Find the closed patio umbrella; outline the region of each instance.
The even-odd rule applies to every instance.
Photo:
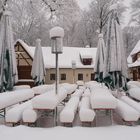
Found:
[[[104,65],[105,51],[105,45],[103,37],[103,34],[99,34],[98,39],[99,37],[98,42],[97,49],[96,58],[94,70],[95,72],[95,80],[97,80],[99,82],[103,82],[103,77]]]
[[[118,16],[117,12],[117,8],[116,5],[113,5],[110,9],[110,13],[108,21],[107,37],[106,44],[106,48],[105,63],[104,65],[105,69],[104,74],[103,72],[105,82],[111,86],[112,88],[116,88],[117,89],[121,87],[125,87],[126,89],[126,81],[128,77],[127,72],[127,68],[126,53],[123,42],[122,33]]]
[[[44,63],[42,51],[41,45],[41,41],[42,40],[38,39],[36,41],[36,46],[34,56],[33,62],[32,66],[31,75],[34,80],[36,86],[39,85],[41,85],[45,83],[45,77],[46,73]]]
[[[16,61],[16,57],[14,47],[13,38],[13,34],[11,22],[11,16],[10,12],[6,11],[5,11],[2,16],[1,18],[0,25],[0,92],[2,92],[8,90],[12,90],[14,85],[18,80],[17,67]]]

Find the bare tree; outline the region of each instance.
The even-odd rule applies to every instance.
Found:
[[[89,9],[85,11],[83,11],[83,15],[80,23],[79,24],[79,32],[82,33],[79,40],[81,40],[81,43],[82,41],[84,45],[89,45],[91,47],[96,47],[97,45],[97,37],[98,33],[100,33],[104,32],[105,35],[106,31],[106,24],[108,19],[109,11],[110,6],[114,4],[115,3],[120,2],[120,0],[94,0],[90,3],[89,8]],[[118,7],[119,15],[120,17],[121,15],[121,14],[125,9],[123,5],[121,4],[122,5]]]
[[[132,13],[131,11],[131,16],[130,23],[133,23],[139,26],[140,26],[140,0],[133,0],[131,3]]]
[[[66,37],[64,39],[66,45],[72,44],[73,39],[74,29],[78,18],[77,14],[79,14],[79,8],[77,4],[76,0],[21,0],[23,1],[15,0],[5,0],[7,5],[6,8],[12,12],[13,18],[13,23],[14,35],[15,39],[19,39],[18,38],[22,39],[26,42],[31,45],[34,45],[36,38],[41,38],[42,40],[42,44],[45,45],[50,45],[49,32],[50,28],[53,26],[52,22],[56,16],[57,24],[54,25],[58,25],[61,26],[65,29],[65,33]]]
[[[128,26],[123,29],[124,43],[126,47],[127,53],[128,56],[132,50],[135,46],[136,44],[139,40],[140,32],[139,31],[139,27],[133,26]]]

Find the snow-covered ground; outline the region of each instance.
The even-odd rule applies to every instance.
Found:
[[[119,125],[102,127],[74,127],[70,128],[62,127],[44,128],[33,128],[25,126],[9,127],[2,125],[0,125],[0,140],[60,140],[58,139],[63,140],[139,140],[140,138],[140,126],[123,126]]]

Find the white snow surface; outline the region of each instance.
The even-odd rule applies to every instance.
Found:
[[[132,51],[131,52],[130,54],[131,56],[139,52],[140,50],[140,40],[139,40]]]
[[[59,55],[59,61],[58,59],[59,67],[60,68],[72,68],[72,60],[75,60],[76,62],[76,68],[94,68],[94,63],[95,61],[97,48],[86,48],[70,47],[63,47],[63,53]],[[44,58],[45,68],[55,68],[55,56],[56,55],[52,54],[51,49],[53,48],[49,47],[42,47],[43,57]],[[80,52],[85,52],[89,53],[86,55],[90,56],[88,55],[92,56],[93,61],[91,65],[84,65],[81,63],[80,56]],[[19,40],[16,41],[20,42],[23,46],[24,48],[29,54],[32,58],[34,57],[35,47],[28,46],[26,43],[19,39]]]
[[[128,64],[129,69],[130,68],[133,67],[140,66],[140,60],[137,60],[133,63]]]
[[[30,85],[16,85],[18,86],[14,86],[13,89],[14,90],[29,89],[30,89]]]
[[[59,87],[62,87],[66,89],[67,90],[67,94],[71,94],[77,89],[77,85],[75,84],[63,83],[59,85],[61,86]]]
[[[33,98],[32,103],[34,109],[55,109],[58,104],[64,100],[67,96],[67,92],[65,88],[61,87],[60,87],[57,95],[56,96],[55,90],[52,90],[45,93],[37,96]]]
[[[121,100],[129,105],[135,109],[139,112],[139,116],[140,114],[140,107],[139,103],[135,101],[127,96],[123,96],[119,99]]]
[[[75,83],[79,86],[84,86],[84,81],[80,80]]]
[[[90,97],[91,105],[93,109],[115,109],[117,105],[117,101],[116,99],[111,93],[108,89],[101,88],[98,88],[94,89],[94,93],[92,88],[92,93]]]
[[[78,96],[76,97],[71,97],[69,101],[68,101],[63,109],[60,114],[60,122],[65,123],[72,123],[74,119],[76,112],[76,111],[78,107],[79,101],[79,97]]]
[[[80,103],[80,109],[79,113],[80,121],[85,122],[92,122],[95,116],[95,114],[94,110],[90,109],[90,101],[89,97],[82,97],[82,99]]]
[[[129,95],[135,99],[140,100],[140,88],[138,87],[134,88],[132,88],[128,90]]]
[[[33,87],[32,90],[33,90],[35,94],[42,94],[47,92],[53,89],[54,89],[54,84],[48,85],[44,84],[46,85],[41,85]]]
[[[91,52],[84,50],[83,52],[81,49],[80,54],[81,58],[84,59],[92,59],[92,56]]]
[[[32,104],[31,100],[28,101],[24,103],[20,104],[19,104],[11,109],[10,109],[7,111],[6,112],[5,121],[11,123],[15,123],[19,122],[22,118],[22,114],[25,109],[31,106],[32,106]]]
[[[140,82],[138,81],[131,81],[127,82],[128,87],[130,85],[134,85],[140,88]]]
[[[58,26],[54,27],[50,30],[50,38],[57,37],[64,37],[64,29]]]
[[[19,102],[27,100],[34,97],[34,93],[32,89],[23,89],[19,90],[6,92],[0,94],[0,109],[2,109],[15,104],[19,103]]]
[[[58,139],[65,140],[87,140],[85,139],[91,140],[95,139],[96,140],[139,140],[140,138],[139,134],[140,128],[140,126],[134,126],[136,127],[130,126],[122,126],[118,125],[105,127],[94,127],[90,128],[84,127],[71,127],[73,128],[60,127],[60,126],[52,128],[34,128],[25,126],[9,127],[2,125],[0,125],[0,135],[1,140],[47,140],[45,139],[54,140],[60,140]]]
[[[87,90],[86,88],[82,96],[84,97],[88,97],[92,94],[91,93],[89,89],[88,87]]]
[[[76,89],[74,93],[73,93],[71,97],[81,97],[84,91],[84,89]]]
[[[128,121],[137,121],[139,118],[139,112],[137,111],[132,107],[126,103],[120,100],[117,100],[118,104],[117,102],[117,106],[115,110],[118,115],[119,113],[120,118],[121,116],[123,120]]]
[[[27,108],[27,110],[26,108],[22,114],[22,118],[23,122],[28,123],[33,123],[37,120],[40,115],[40,113],[38,111],[34,110],[32,109],[34,108]]]

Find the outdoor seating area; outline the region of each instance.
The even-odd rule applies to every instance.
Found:
[[[17,139],[28,140],[40,140],[49,139],[54,140],[59,139],[64,140],[66,139],[71,140],[76,139],[83,140],[87,139],[104,140],[139,140],[140,118],[140,27],[140,0],[56,0],[10,0],[1,0],[0,3],[0,136],[1,140],[13,140]]]
[[[130,96],[122,94],[122,95],[118,97],[114,96],[113,92],[104,85],[95,81],[85,83],[84,86],[79,87],[75,84],[71,84],[65,83],[59,85],[58,93],[56,96],[55,89],[55,85],[48,85],[38,86],[31,88],[25,85],[21,86],[16,86],[17,89],[14,88],[14,90],[8,93],[2,93],[0,99],[4,99],[0,107],[5,109],[5,115],[4,119],[5,125],[11,126],[15,126],[20,124],[24,125],[35,126],[41,127],[41,122],[42,118],[47,121],[50,118],[51,127],[58,125],[67,126],[71,126],[71,127],[76,125],[81,126],[87,126],[94,127],[98,126],[100,115],[104,116],[101,121],[104,121],[104,117],[109,119],[111,123],[108,124],[113,124],[113,122],[118,123],[116,120],[117,117],[122,120],[122,124],[130,124],[128,125],[136,124],[137,126],[140,116],[140,103],[134,99]],[[8,99],[12,99],[7,104],[4,100],[8,101]],[[24,97],[24,94],[29,96]],[[38,92],[39,94],[34,94]]]
[[[31,105],[32,107],[32,101],[28,101],[26,102],[25,102],[21,104],[19,104],[12,108],[7,111],[6,112],[5,121],[6,123],[10,123],[14,125],[15,124],[20,123],[20,122],[22,119],[22,115],[25,109],[30,107]]]
[[[16,90],[3,93],[0,94],[0,110],[4,112],[3,116],[4,115],[5,117],[5,112],[7,108],[18,103],[19,103],[32,99],[34,97],[34,93],[32,89],[28,89],[28,88],[26,89],[20,89]]]

